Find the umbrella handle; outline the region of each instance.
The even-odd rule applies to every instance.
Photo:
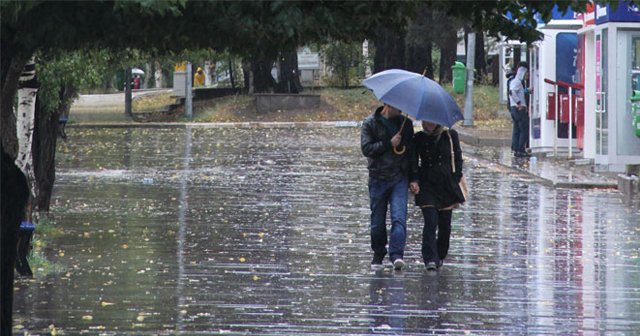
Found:
[[[401,147],[393,147],[393,151],[396,155],[400,155],[404,154],[406,150],[406,146],[402,145],[400,150],[399,148]]]
[[[393,147],[393,151],[396,155],[400,155],[404,154],[406,150],[406,146],[404,145],[403,144],[399,150],[400,146]],[[404,126],[408,118],[406,117],[405,116],[403,122],[401,125],[400,129],[398,133],[399,134],[401,135],[404,128]]]

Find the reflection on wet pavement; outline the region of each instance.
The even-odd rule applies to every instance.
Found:
[[[338,334],[472,334],[476,335],[549,334],[631,334],[640,329],[640,281],[638,207],[625,205],[617,191],[553,189],[534,182],[528,175],[516,175],[499,166],[467,156],[465,170],[472,194],[468,204],[454,212],[452,247],[443,269],[436,275],[425,272],[420,259],[421,213],[411,206],[406,271],[399,273],[387,268],[376,273],[369,270],[368,206],[365,161],[359,150],[359,129],[355,128],[294,129],[187,128],[183,129],[70,129],[70,141],[60,148],[54,214],[64,234],[47,239],[46,257],[64,267],[63,271],[17,282],[15,333],[118,334]]]

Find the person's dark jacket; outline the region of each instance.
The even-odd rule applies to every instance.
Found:
[[[432,206],[440,209],[445,208],[457,203],[461,203],[465,201],[463,194],[458,185],[462,177],[462,168],[463,162],[458,133],[454,130],[445,130],[438,135],[430,135],[423,131],[416,133],[414,137],[414,148],[419,161],[419,178],[420,192],[415,196],[416,205],[423,207],[426,206]],[[451,143],[453,144],[453,148],[455,169],[455,173],[453,173],[451,154]],[[449,135],[451,138],[451,142],[449,140]]]
[[[14,163],[14,159],[4,152],[2,145],[0,143],[0,150],[1,154],[0,159],[0,192],[1,196],[0,207],[0,281],[0,335],[11,335],[12,331],[13,294],[14,288],[14,270],[17,251],[18,234],[20,225],[25,213],[25,208],[29,195],[29,189],[25,175],[22,172]]]
[[[382,107],[378,107],[376,111],[366,118],[362,124],[361,133],[361,149],[363,154],[367,157],[368,163],[369,176],[376,178],[389,180],[394,179],[400,176],[406,176],[412,181],[417,180],[417,166],[415,160],[415,155],[412,146],[412,139],[414,134],[412,121],[408,120],[404,123],[401,142],[398,148],[406,145],[406,150],[402,155],[394,154],[391,143],[391,139],[396,133],[390,131],[380,118],[385,118],[381,115]],[[399,129],[406,117],[400,116],[388,120]]]

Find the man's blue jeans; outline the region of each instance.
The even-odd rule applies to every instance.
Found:
[[[512,119],[513,124],[512,135],[512,141],[511,148],[514,152],[518,152],[522,153],[525,152],[526,146],[527,141],[529,136],[529,117],[526,109],[518,110],[516,106],[510,107],[510,112]]]
[[[406,241],[406,226],[408,194],[408,179],[405,175],[392,180],[387,180],[369,177],[369,189],[371,216],[371,223],[370,227],[371,235],[371,247],[375,255],[382,258],[387,254],[387,240],[386,217],[389,203],[391,208],[391,232],[389,242],[389,255],[392,262],[396,259],[403,258]]]

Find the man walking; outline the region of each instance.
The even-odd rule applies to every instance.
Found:
[[[527,157],[530,155],[526,152],[525,148],[529,135],[529,117],[525,97],[525,89],[523,83],[528,70],[528,66],[526,62],[521,62],[519,65],[514,79],[510,81],[508,89],[509,89],[509,98],[510,112],[513,122],[512,145],[512,149],[516,157]]]
[[[401,115],[401,111],[389,105],[385,104],[364,120],[361,131],[361,148],[368,161],[369,180],[368,184],[370,201],[371,217],[370,231],[371,237],[371,247],[374,253],[371,265],[372,269],[380,269],[387,252],[393,265],[396,270],[401,270],[405,264],[403,260],[406,241],[406,228],[408,193],[409,182],[412,181],[412,191],[417,193],[417,173],[417,166],[412,146],[413,130],[413,123]],[[391,209],[391,230],[389,239],[387,239],[386,219],[387,211],[389,204]],[[386,246],[388,242],[388,251]]]

